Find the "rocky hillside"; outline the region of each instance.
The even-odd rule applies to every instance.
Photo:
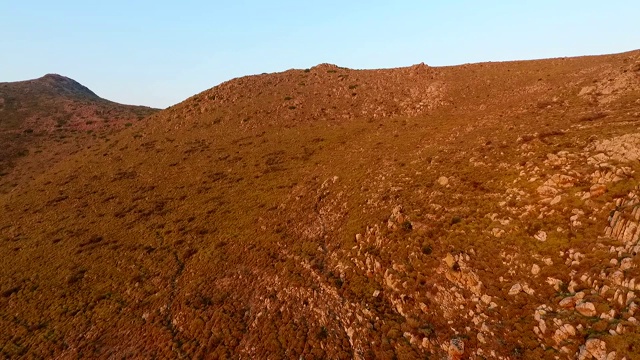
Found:
[[[352,70],[328,65],[230,80],[123,130],[109,140],[75,154],[0,198],[0,278],[0,352],[10,358],[90,357],[370,359],[374,358],[639,359],[640,233],[640,51],[615,55],[440,67],[422,65],[388,70]]]
[[[69,78],[54,74],[50,74],[38,79],[18,82],[0,83],[0,141],[3,145],[0,149],[0,191],[6,192],[16,185],[28,180],[28,174],[32,174],[63,157],[92,143],[98,137],[104,138],[110,133],[157,111],[151,108],[118,104],[101,98],[84,86]],[[20,164],[19,168],[14,170],[16,164]]]

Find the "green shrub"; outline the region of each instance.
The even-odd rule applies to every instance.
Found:
[[[433,250],[431,245],[429,244],[423,244],[422,249],[422,253],[426,255],[430,255],[431,254]]]

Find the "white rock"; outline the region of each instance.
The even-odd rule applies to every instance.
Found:
[[[522,290],[529,295],[533,295],[535,293],[534,289],[530,288],[526,282],[523,286],[522,284]]]
[[[583,303],[578,303],[575,308],[577,312],[584,316],[591,317],[595,316],[596,314],[596,309],[594,304],[590,302],[581,302]]]
[[[540,330],[543,334],[546,333],[547,328],[546,323],[544,320],[540,320],[539,322],[539,326]]]
[[[606,343],[599,339],[590,339],[586,341],[585,346],[586,351],[590,354],[597,360],[606,360],[607,358]]]
[[[533,237],[536,239],[542,242],[545,242],[547,239],[547,233],[544,231],[540,231]]]
[[[521,284],[517,283],[513,285],[509,291],[508,295],[516,295],[522,291],[522,287]]]
[[[534,275],[538,275],[539,274],[541,269],[540,268],[537,264],[533,264],[531,269],[531,273]]]
[[[477,338],[480,343],[485,344],[486,342],[486,341],[482,333],[477,333]]]
[[[637,311],[638,307],[638,306],[635,302],[631,302],[631,304],[629,306],[629,310],[628,310],[631,316],[634,316],[636,311]]]
[[[620,270],[624,271],[629,269],[632,268],[633,264],[633,262],[632,258],[625,258],[621,261],[620,266]]]
[[[506,232],[502,229],[498,228],[493,228],[492,231],[493,236],[499,238]]]
[[[564,330],[563,330],[566,334],[571,336],[575,336],[576,334],[575,328],[570,324],[564,324],[563,327]]]
[[[556,196],[559,191],[559,190],[553,187],[545,185],[543,185],[539,187],[538,186],[537,191],[538,193],[543,196],[548,197]]]
[[[443,176],[442,176],[437,179],[437,183],[442,186],[445,186],[449,184],[449,179],[447,177]]]
[[[566,297],[560,301],[558,305],[562,308],[569,309],[574,308],[577,302],[577,299],[573,296],[569,296],[571,297]]]
[[[429,310],[427,305],[422,302],[420,302],[419,305],[419,307],[424,314],[428,313],[428,309]]]
[[[620,270],[616,271],[611,275],[611,280],[617,285],[621,285],[624,280],[624,275]]]

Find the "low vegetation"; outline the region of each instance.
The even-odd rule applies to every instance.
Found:
[[[368,359],[373,358],[598,358],[631,359],[640,352],[636,293],[640,284],[636,230],[638,219],[640,80],[628,80],[611,91],[601,91],[640,62],[639,52],[607,56],[469,65],[439,68],[422,65],[388,70],[350,70],[326,64],[307,69],[235,79],[206,91],[94,142],[0,197],[0,255],[4,259],[0,269],[0,353],[6,357],[52,358],[95,357]]]

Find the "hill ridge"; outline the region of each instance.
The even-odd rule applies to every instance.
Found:
[[[115,357],[144,355],[153,357],[359,359],[381,358],[602,359],[633,359],[640,351],[639,297],[640,293],[640,132],[640,51],[591,57],[378,70],[353,70],[328,66],[234,79],[207,90],[87,147],[0,197],[0,257],[0,319],[2,354],[7,357]]]

